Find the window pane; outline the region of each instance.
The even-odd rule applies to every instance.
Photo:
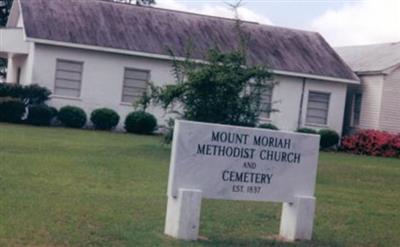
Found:
[[[147,84],[150,76],[149,72],[141,70],[129,69],[125,69],[123,87],[122,98],[122,102],[129,103],[133,103],[142,97],[143,93],[147,92]]]
[[[57,79],[56,82],[56,88],[65,88],[74,89],[78,91],[80,90],[80,81],[74,81],[61,79]]]
[[[358,94],[360,93],[354,95],[354,99],[353,114],[353,126],[358,126],[360,122],[361,105],[362,101],[362,94]]]
[[[327,124],[328,116],[329,103],[330,99],[330,94],[327,93],[311,92],[309,94],[307,109],[306,120],[307,125],[308,124],[314,124],[325,125]]]
[[[80,97],[81,83],[82,73],[83,67],[83,63],[79,62],[62,60],[57,60],[55,86],[54,94],[59,95],[71,97]]]
[[[57,71],[56,74],[56,78],[60,79],[77,80],[81,80],[81,73],[79,72],[62,71],[61,71]]]
[[[147,86],[147,80],[142,80],[132,79],[126,78],[125,81],[125,86],[129,87],[142,88],[146,88]]]
[[[81,62],[70,61],[62,60],[58,60],[57,65],[57,70],[71,71],[78,72],[82,72],[82,66],[83,66]]]
[[[272,109],[272,97],[273,89],[271,88],[269,88],[265,90],[261,96],[261,109],[262,111],[260,115],[260,118],[266,118],[266,119],[270,118],[270,113]]]
[[[148,75],[150,74],[146,71],[143,71],[131,69],[126,69],[125,74],[125,78],[135,79],[145,81],[149,80],[148,79]]]

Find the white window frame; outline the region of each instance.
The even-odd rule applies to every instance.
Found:
[[[125,88],[125,81],[127,77],[126,76],[127,71],[131,70],[132,71],[144,72],[147,73],[146,87],[143,92],[147,92],[148,88],[148,85],[147,85],[151,80],[151,70],[135,68],[133,67],[124,67],[122,82],[121,99],[120,97],[121,104],[126,105],[131,105],[135,102],[129,102],[124,101],[125,93],[124,94]],[[133,100],[135,101],[135,99]],[[137,98],[136,100],[138,100]]]
[[[306,126],[312,126],[327,127],[329,122],[329,114],[331,99],[331,92],[327,92],[314,90],[309,90],[308,92],[307,107],[306,106],[305,122]],[[325,123],[317,123],[309,122],[308,119],[309,115],[310,101],[310,95],[313,94],[318,94],[328,96],[328,99],[326,111],[326,118]],[[310,116],[313,117],[317,117],[315,116]],[[322,109],[317,109],[320,110]]]
[[[56,60],[56,64],[54,78],[54,86],[53,90],[55,98],[56,97],[69,98],[74,99],[78,99],[81,97],[82,89],[82,85],[84,69],[84,62],[82,61],[73,60],[67,59],[57,58]],[[72,80],[63,78],[59,78],[57,77],[57,73],[58,71],[62,71],[64,70],[59,70],[59,62],[62,62],[75,64],[79,64],[81,65],[80,78],[79,80]],[[59,88],[63,88],[59,86],[57,86],[57,79],[69,80],[72,81],[79,82],[79,91],[78,96],[74,96],[59,94],[56,93],[56,89]],[[68,72],[77,72],[75,71],[65,71]]]

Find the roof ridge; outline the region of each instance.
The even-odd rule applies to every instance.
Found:
[[[156,6],[149,6],[139,5],[123,2],[115,2],[111,0],[93,0],[91,1],[96,1],[105,2],[111,4],[117,4],[134,7],[139,8],[144,8],[168,12],[172,12],[190,15],[213,18],[221,19],[231,21],[236,21],[236,19],[234,18],[224,17],[211,15],[193,12],[180,10],[171,9],[158,7]],[[255,21],[241,20],[240,18],[240,21],[247,23],[262,25],[265,25],[260,23]]]
[[[92,0],[90,1],[106,2],[104,3],[114,4],[118,4],[132,7],[137,8],[145,8],[149,10],[153,10],[165,12],[172,12],[180,14],[184,14],[189,15],[201,17],[211,18],[229,21],[235,22],[238,19],[233,18],[217,16],[213,15],[199,13],[181,10],[177,10],[173,9],[163,8],[155,6],[149,6],[139,5],[123,2],[115,2],[111,0]],[[242,22],[247,24],[251,24],[261,26],[277,28],[289,30],[294,31],[305,32],[307,33],[320,34],[316,31],[306,30],[302,29],[286,27],[282,26],[266,24],[261,23],[254,21],[239,19]]]
[[[348,48],[361,47],[370,47],[374,46],[389,45],[400,45],[400,41],[394,41],[392,42],[375,43],[369,44],[358,45],[354,45],[338,46],[334,47],[334,49]]]

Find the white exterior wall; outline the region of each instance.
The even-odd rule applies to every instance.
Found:
[[[18,16],[17,27],[23,27],[24,25],[23,24],[23,20],[21,15]]]
[[[380,129],[383,130],[395,133],[400,133],[400,68],[398,68],[385,77],[383,85],[381,110],[380,117]]]
[[[362,99],[360,119],[360,123],[359,128],[362,129],[380,129],[379,123],[380,115],[381,111],[382,95],[384,76],[382,75],[369,75],[367,76],[360,76],[362,83]]]
[[[6,82],[12,83],[16,83],[17,82],[17,78],[18,68],[22,69],[21,70],[20,75],[20,84],[25,85],[27,85],[38,82],[32,81],[32,76],[34,64],[35,45],[34,43],[30,43],[29,49],[29,53],[26,55],[10,55],[8,59],[7,75]]]
[[[176,82],[171,72],[171,62],[162,60],[95,51],[73,48],[36,44],[29,57],[24,70],[33,75],[27,80],[31,83],[37,83],[54,91],[54,86],[56,66],[56,59],[62,59],[83,62],[83,68],[81,94],[80,98],[70,98],[62,96],[53,95],[49,104],[57,108],[67,105],[74,105],[83,108],[88,115],[96,108],[107,107],[115,110],[119,113],[121,118],[119,128],[123,127],[123,122],[127,114],[135,109],[129,104],[121,103],[124,67],[150,70],[151,81],[158,85]],[[337,82],[321,81],[313,79],[306,79],[304,94],[301,127],[319,128],[331,128],[341,134],[342,129],[346,91],[346,84]],[[276,125],[283,130],[294,130],[298,128],[299,111],[302,91],[303,78],[287,76],[275,76],[275,80],[279,82],[274,89],[273,96],[274,108],[279,111],[271,114],[270,122]],[[308,91],[319,91],[331,94],[327,126],[315,125],[311,126],[305,124],[305,118],[307,111]],[[164,111],[158,107],[149,109],[157,118],[160,125],[165,124],[166,116]]]
[[[344,113],[346,96],[347,85],[343,83],[306,79],[305,82],[304,94],[301,120],[300,127],[304,127],[318,129],[329,128],[334,130],[341,134],[342,130]],[[281,129],[284,130],[295,130],[298,128],[302,89],[303,85],[303,78],[284,76],[275,76],[275,80],[279,83],[274,87],[273,97],[274,107],[279,111],[277,112],[272,112],[270,121]],[[321,92],[330,94],[330,100],[328,112],[328,121],[327,125],[312,125],[306,124],[306,119],[308,99],[308,93],[311,91]]]
[[[347,89],[347,85],[343,83],[332,82],[316,80],[311,80],[307,79],[306,83],[303,107],[303,111],[302,122],[303,127],[313,128],[320,129],[329,128],[334,130],[341,135],[342,133],[344,115],[346,95]],[[330,97],[328,113],[327,125],[311,125],[306,123],[306,118],[308,99],[308,95],[310,91],[320,92],[325,93],[329,93]]]
[[[300,106],[303,79],[298,77],[278,76],[274,76],[274,80],[277,81],[277,85],[274,87],[273,92],[272,100],[273,104],[273,109],[277,109],[277,112],[271,112],[270,122],[275,125],[279,128],[283,130],[296,130],[298,127],[299,112]]]
[[[62,96],[53,95],[49,104],[57,108],[67,105],[75,105],[84,109],[88,115],[95,109],[105,107],[113,109],[119,113],[121,118],[119,127],[122,127],[124,119],[129,112],[134,111],[132,104],[121,103],[124,72],[124,68],[133,68],[146,70],[150,70],[151,81],[158,85],[175,82],[173,75],[171,73],[171,63],[166,61],[123,55],[72,48],[60,47],[36,44],[35,55],[35,64],[33,68],[33,74],[32,83],[38,83],[54,92],[54,86],[56,67],[56,59],[62,59],[83,62],[83,69],[81,89],[81,96],[78,98],[69,98]],[[158,108],[152,108],[148,111],[153,113],[157,118],[160,125],[165,124],[165,114],[163,110]]]
[[[303,100],[302,114],[300,126],[298,126],[299,122],[300,106],[303,83],[303,78],[284,76],[275,76],[274,78],[278,83],[275,87],[273,93],[273,108],[279,111],[271,113],[270,122],[283,130],[295,130],[299,127],[304,127],[318,129],[330,128],[341,134],[342,130],[344,113],[346,95],[347,85],[343,83],[316,80],[312,79],[306,79],[305,84]],[[330,94],[330,100],[328,112],[328,121],[327,125],[310,125],[305,123],[307,111],[308,95],[309,91],[314,91],[328,93]]]

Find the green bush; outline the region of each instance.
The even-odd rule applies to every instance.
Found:
[[[319,133],[315,130],[310,128],[300,128],[295,131],[299,133],[312,134],[317,134]]]
[[[22,101],[26,106],[31,105],[38,105],[42,104],[48,100],[50,95],[51,95],[51,91],[44,87],[42,87],[36,84],[29,85],[25,86],[17,84],[7,83],[0,83],[0,97],[9,97],[18,99]]]
[[[0,98],[0,121],[2,121],[16,123],[20,122],[26,110],[25,104],[19,99],[12,98],[8,97],[2,97],[4,98]]]
[[[0,97],[8,97],[22,99],[24,94],[24,90],[22,85],[10,83],[0,83]]]
[[[82,128],[85,124],[87,120],[87,118],[86,114],[81,108],[73,106],[63,106],[59,111],[58,116],[58,120],[67,127],[76,128]]]
[[[259,128],[266,129],[274,130],[278,130],[280,129],[276,126],[270,123],[266,123],[268,124],[261,124],[257,127]]]
[[[28,117],[26,121],[29,124],[40,126],[49,126],[52,119],[57,115],[57,111],[55,108],[47,106],[47,105],[42,104],[40,105],[33,105],[28,107]]]
[[[39,105],[45,103],[49,98],[51,94],[50,90],[44,87],[42,87],[36,84],[34,84],[30,85],[24,86],[24,93],[23,98],[24,96],[24,102],[28,105]]]
[[[110,130],[116,127],[119,122],[120,118],[119,116],[114,110],[106,108],[95,109],[91,114],[91,115],[90,119],[93,124],[95,129],[100,130]]]
[[[52,112],[53,119],[54,118],[56,118],[58,114],[58,110],[54,107],[49,106],[49,107]]]
[[[130,133],[145,134],[150,134],[154,132],[157,126],[157,121],[155,117],[151,114],[143,111],[136,111],[131,113],[126,117],[125,122],[125,127],[126,131]]]
[[[207,63],[198,66],[189,59],[182,61],[174,61],[172,67],[173,73],[176,78],[176,83],[165,85],[160,87],[150,83],[150,95],[144,95],[140,101],[144,110],[151,103],[162,106],[167,111],[179,112],[180,117],[187,120],[202,122],[215,123],[253,127],[257,125],[260,114],[273,111],[271,104],[261,104],[263,94],[271,90],[276,83],[275,83],[269,70],[261,66],[253,66],[246,63],[246,54],[240,49],[226,54],[212,48],[206,58]],[[174,106],[180,105],[178,109]]]
[[[339,135],[336,131],[328,129],[322,129],[317,133],[319,133],[321,137],[320,141],[320,145],[321,149],[324,149],[329,148],[338,144],[339,142],[340,137]]]

